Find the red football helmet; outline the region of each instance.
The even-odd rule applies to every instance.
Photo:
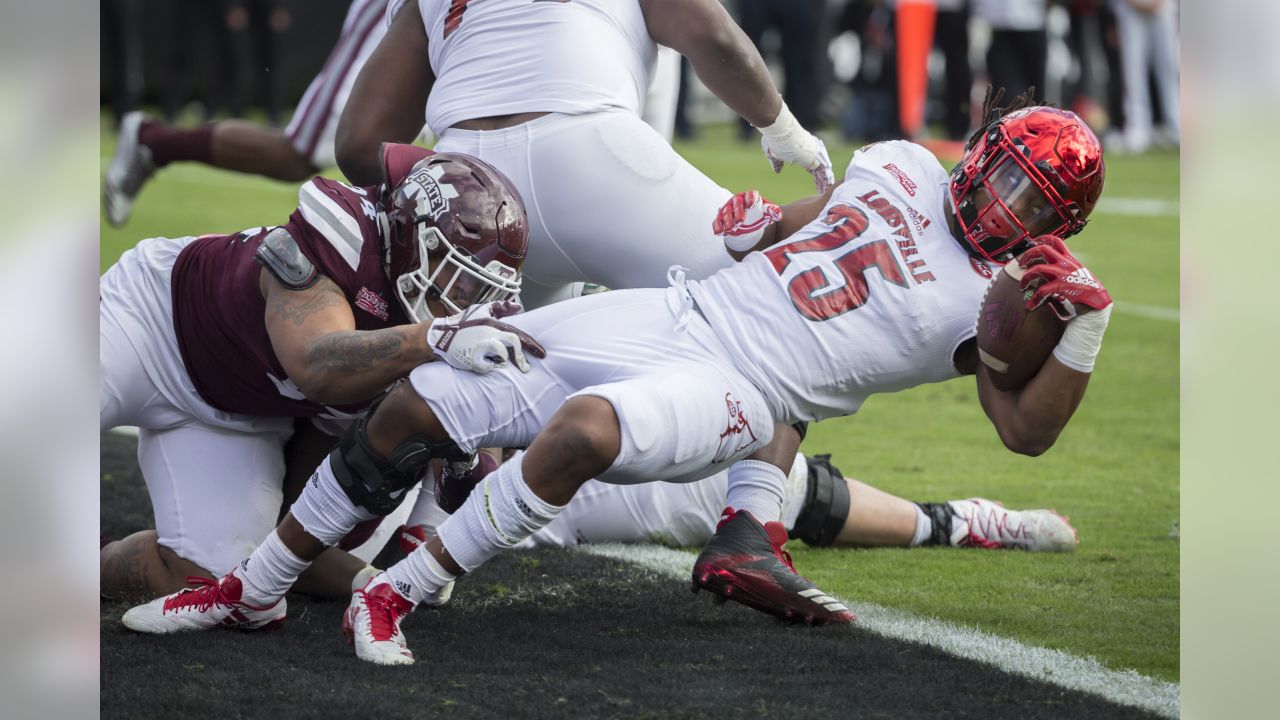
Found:
[[[416,162],[401,182],[388,189],[384,204],[388,225],[384,259],[397,294],[409,318],[415,322],[428,322],[435,316],[427,303],[437,302],[453,315],[474,304],[505,300],[520,292],[520,269],[528,249],[528,221],[519,193],[501,172],[477,158],[457,153],[434,153]]]
[[[1047,234],[1066,238],[1082,230],[1102,191],[1105,172],[1102,147],[1095,134],[1074,112],[1038,105],[1008,113],[971,140],[960,163],[953,169],[949,185],[954,219],[970,251],[986,260],[1005,261],[1030,246],[1032,238]]]

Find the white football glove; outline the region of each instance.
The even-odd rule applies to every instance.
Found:
[[[541,359],[545,357],[545,349],[528,334],[498,319],[518,313],[521,309],[517,302],[507,301],[474,306],[454,316],[433,320],[427,329],[427,340],[437,358],[455,368],[483,374],[510,363],[522,372],[529,373],[530,367],[525,352]]]
[[[775,173],[780,173],[784,163],[796,164],[808,170],[813,177],[818,193],[824,193],[834,185],[834,177],[828,153],[822,140],[805,130],[798,122],[784,104],[773,124],[759,129],[762,135],[761,145]]]
[[[781,207],[763,198],[757,190],[750,190],[735,195],[721,207],[713,223],[713,232],[720,236],[727,247],[736,252],[746,252],[752,250],[760,241],[766,229],[782,217]]]

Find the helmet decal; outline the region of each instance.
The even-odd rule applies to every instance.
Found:
[[[453,315],[474,304],[510,298],[520,291],[520,272],[528,242],[528,222],[520,196],[505,175],[479,159],[459,153],[433,153],[415,162],[398,182],[384,190],[387,225],[385,239],[387,271],[406,314],[415,322],[427,322],[443,311]]]
[[[416,169],[406,179],[405,189],[409,197],[417,202],[417,215],[424,215],[434,221],[449,209],[449,200],[457,198],[459,194],[453,185],[441,182],[440,178],[444,175],[444,168],[441,164]]]

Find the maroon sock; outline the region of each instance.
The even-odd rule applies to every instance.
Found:
[[[212,146],[213,124],[191,129],[172,128],[158,121],[146,121],[139,127],[139,142],[151,151],[153,161],[158,168],[175,161],[193,161],[211,165],[212,159]]]

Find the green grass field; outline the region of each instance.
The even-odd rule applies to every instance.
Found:
[[[850,600],[878,603],[1097,659],[1113,669],[1129,668],[1166,680],[1179,680],[1179,541],[1170,528],[1179,518],[1179,324],[1121,310],[1114,314],[1088,397],[1054,449],[1037,459],[1007,453],[979,407],[972,380],[964,379],[872,399],[858,415],[812,427],[805,451],[830,453],[843,472],[914,500],[935,500],[982,496],[1001,500],[1011,507],[1053,507],[1070,516],[1082,537],[1078,553],[1058,556],[951,550],[814,551],[793,543],[798,566],[825,589]],[[145,189],[129,226],[119,231],[102,224],[102,269],[141,238],[231,231],[283,222],[297,201],[294,186],[192,166],[167,168]],[[1178,307],[1178,217],[1099,213],[1072,245],[1123,306]],[[812,191],[807,173],[789,167],[780,177],[771,174],[756,145],[736,143],[727,130],[711,129],[696,143],[677,146],[693,163],[729,189],[758,188],[775,201],[789,201]],[[1110,158],[1104,199],[1179,199],[1179,157],[1174,153]],[[854,147],[834,144],[829,148],[839,173]],[[103,130],[102,167],[113,152],[113,135]]]

